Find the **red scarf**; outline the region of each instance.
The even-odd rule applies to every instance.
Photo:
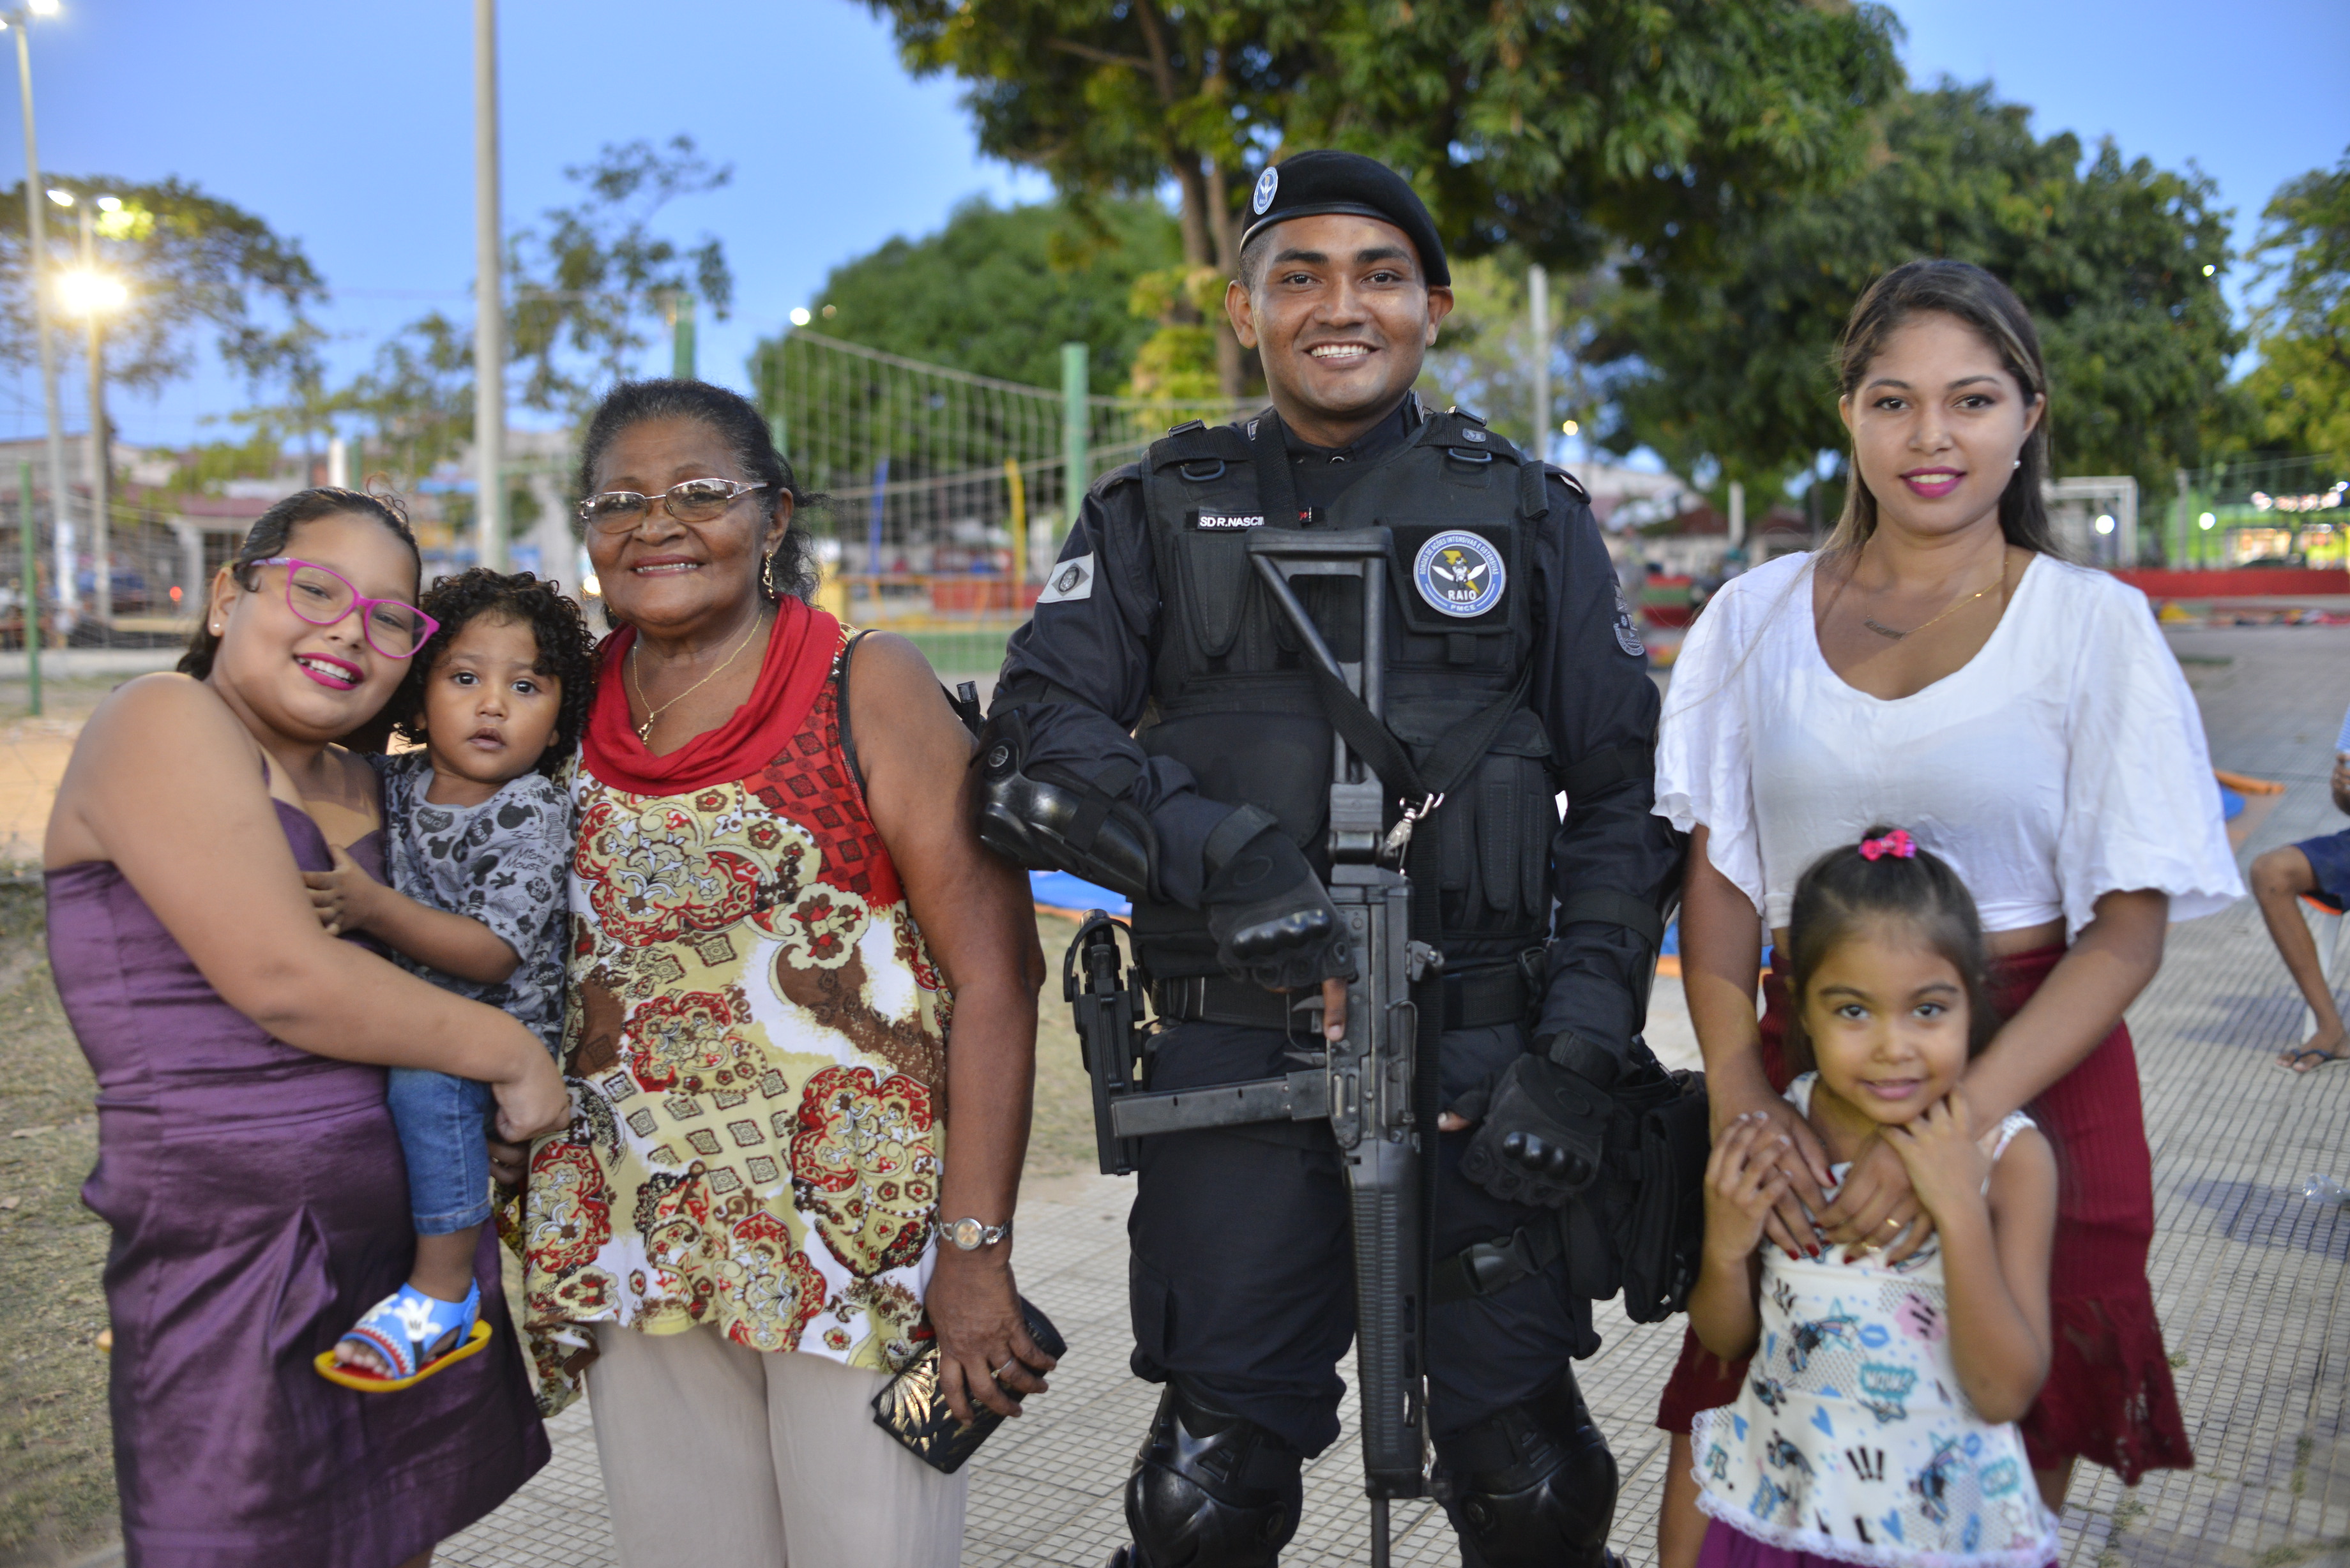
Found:
[[[638,794],[675,794],[744,778],[779,755],[807,715],[830,672],[840,628],[834,617],[788,597],[779,604],[754,692],[726,722],[667,754],[653,755],[639,739],[630,718],[625,679],[625,660],[638,636],[633,627],[623,627],[603,643],[596,694],[582,743],[583,761],[598,778],[614,787]]]

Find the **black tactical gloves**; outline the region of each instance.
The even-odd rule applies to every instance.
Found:
[[[1492,1193],[1509,1201],[1555,1208],[1580,1195],[1598,1175],[1603,1147],[1614,1106],[1607,1089],[1577,1072],[1558,1064],[1544,1054],[1521,1054],[1488,1088],[1473,1091],[1449,1108],[1479,1124],[1461,1161],[1462,1175]]]
[[[1326,978],[1355,979],[1357,962],[1328,894],[1295,845],[1278,827],[1268,827],[1250,838],[1216,870],[1203,892],[1209,928],[1216,940],[1218,961],[1229,975],[1277,992],[1314,987]]]

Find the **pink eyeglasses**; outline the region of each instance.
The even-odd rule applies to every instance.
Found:
[[[287,566],[286,605],[297,618],[314,626],[330,627],[358,610],[364,641],[378,654],[395,660],[413,658],[440,625],[416,607],[397,599],[371,598],[359,595],[353,585],[333,569],[294,557],[277,556],[250,563],[256,567]]]

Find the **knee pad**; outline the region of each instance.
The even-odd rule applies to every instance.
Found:
[[[1435,1441],[1445,1505],[1461,1541],[1463,1568],[1605,1568],[1611,1560],[1606,1549],[1618,1482],[1615,1462],[1568,1371],[1555,1388]]]
[[[1265,1428],[1227,1410],[1179,1379],[1170,1379],[1126,1490],[1124,1508],[1135,1546],[1111,1562],[1133,1568],[1273,1568],[1298,1524],[1302,1511],[1301,1455]]]

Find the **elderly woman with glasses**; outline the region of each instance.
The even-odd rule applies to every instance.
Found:
[[[815,587],[811,539],[792,523],[804,500],[755,409],[736,394],[694,381],[656,380],[616,388],[589,423],[579,473],[588,551],[617,633],[607,640],[577,774],[566,1066],[575,1106],[570,1128],[530,1150],[525,1218],[528,1310],[547,1406],[586,1377],[620,1563],[949,1565],[959,1558],[964,1483],[926,1468],[874,1424],[868,1406],[888,1379],[935,1340],[944,1396],[961,1419],[980,1407],[1012,1416],[1054,1363],[1026,1334],[1013,1283],[1011,1224],[1031,1112],[1035,993],[1044,971],[1024,880],[979,845],[965,793],[971,741],[920,652],[897,637],[855,635],[806,601]]]

